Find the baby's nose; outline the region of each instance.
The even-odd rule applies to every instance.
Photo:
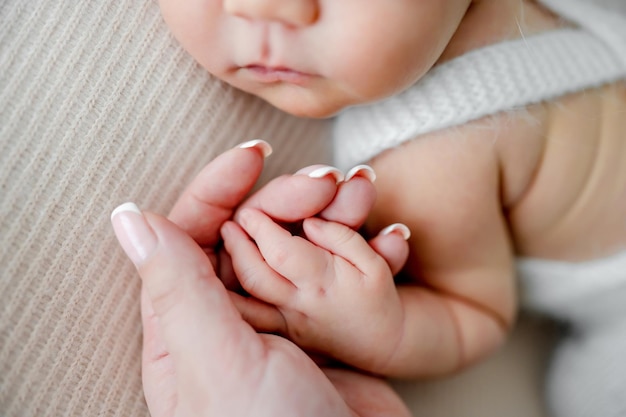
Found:
[[[223,7],[226,12],[246,19],[257,20],[277,21],[290,26],[305,26],[313,23],[318,19],[319,11],[318,0],[223,0]]]

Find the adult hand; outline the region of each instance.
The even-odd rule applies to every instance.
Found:
[[[148,213],[144,215],[133,205],[124,205],[112,215],[114,228],[122,246],[136,266],[142,279],[142,317],[144,329],[143,374],[145,396],[153,417],[188,416],[280,416],[389,415],[409,416],[408,411],[384,381],[344,370],[322,370],[303,352],[289,341],[276,336],[256,333],[243,319],[233,304],[233,299],[215,273],[215,249],[219,239],[219,229],[253,187],[263,167],[263,159],[272,150],[263,141],[252,141],[225,153],[211,162],[185,191],[170,216],[183,230],[162,217]],[[289,205],[276,204],[272,193],[284,193],[280,181],[288,181],[295,192],[287,194],[295,201],[304,197],[325,207],[334,194],[325,188],[335,187],[333,181],[322,182],[316,193],[297,184],[307,177],[291,179],[287,176],[248,201],[254,207],[264,206],[280,218]],[[315,213],[295,212],[296,218],[303,218]],[[314,204],[299,204],[309,210],[318,210]]]
[[[167,217],[194,239],[204,250],[211,260],[219,276],[229,289],[234,290],[241,289],[232,269],[228,256],[224,251],[220,251],[220,229],[224,222],[232,217],[237,209],[243,205],[260,209],[275,219],[287,223],[296,222],[315,215],[325,209],[332,202],[337,190],[337,181],[344,176],[335,168],[320,165],[305,168],[294,175],[284,175],[274,179],[268,184],[246,199],[262,172],[265,157],[272,153],[272,148],[267,142],[260,140],[253,140],[240,145],[220,155],[209,163],[186,188]],[[254,310],[258,310],[258,303],[240,298],[239,302],[249,301]],[[372,205],[373,199],[365,208],[368,212]]]
[[[167,217],[211,253],[220,239],[219,230],[222,224],[234,214],[235,210],[246,207],[258,209],[279,222],[292,223],[317,215],[329,221],[335,221],[357,229],[363,224],[374,203],[376,193],[372,183],[376,176],[370,167],[362,165],[350,170],[346,177],[336,168],[324,165],[315,165],[304,168],[292,175],[283,175],[274,179],[246,199],[261,174],[265,158],[272,153],[272,148],[266,141],[254,140],[245,143],[220,155],[208,164],[186,188]]]
[[[406,416],[410,415],[399,399],[385,383],[375,378],[343,370],[327,370],[325,374],[306,354],[286,339],[266,334],[257,334],[241,317],[222,283],[216,275],[211,262],[197,242],[168,220],[157,215],[141,212],[131,203],[117,209],[112,217],[114,229],[122,246],[136,266],[143,282],[142,312],[144,331],[143,375],[145,395],[152,417],[239,416]]]
[[[277,177],[248,197],[262,171],[265,158],[273,152],[267,141],[253,140],[240,145],[220,155],[209,163],[186,188],[167,217],[194,239],[210,258],[217,273],[228,289],[238,291],[241,287],[233,271],[228,254],[221,250],[219,230],[225,221],[233,217],[240,208],[249,207],[259,209],[297,234],[301,220],[315,216],[345,224],[355,229],[361,226],[374,203],[375,191],[372,183],[375,175],[368,166],[360,166],[350,171],[344,181],[344,175],[338,169],[323,165],[316,165],[303,168],[296,173]],[[270,314],[269,310],[251,298],[235,297],[239,307],[252,315]]]

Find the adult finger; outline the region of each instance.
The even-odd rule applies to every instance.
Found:
[[[373,183],[376,179],[376,175],[372,168],[366,165],[359,165],[350,170],[346,175],[345,181],[339,184],[335,197],[325,209],[319,213],[319,217],[331,221],[343,224],[355,230],[359,228],[363,225],[373,206],[376,198],[376,191]]]
[[[255,193],[241,205],[240,209],[247,208],[252,208],[262,211],[277,221],[286,222],[296,222],[308,217],[314,216],[328,206],[335,196],[338,184],[343,180],[343,174],[336,168],[324,165],[314,165],[302,169],[292,175],[283,175],[271,181]]]
[[[218,156],[203,169],[181,195],[168,217],[202,246],[214,246],[219,240],[219,229],[224,221],[231,217],[234,208],[238,206],[252,189],[260,175],[263,168],[264,158],[272,152],[271,146],[267,142],[259,140],[254,140],[242,144]]]
[[[218,378],[225,373],[224,363],[240,362],[239,357],[252,361],[263,356],[263,347],[257,335],[251,327],[243,321],[222,283],[217,277],[209,260],[195,241],[175,225],[163,217],[149,213],[141,213],[133,203],[126,203],[112,213],[112,223],[120,244],[137,267],[154,313],[158,320],[160,333],[166,350],[172,356],[178,382],[209,384],[211,378]],[[219,362],[212,358],[223,358]]]
[[[406,225],[399,223],[395,223],[383,229],[378,235],[371,239],[368,243],[379,255],[385,259],[391,270],[393,275],[398,274],[405,264],[409,255],[409,245],[407,240],[410,238],[410,230]]]
[[[233,303],[237,308],[243,319],[254,328],[257,332],[286,334],[287,330],[286,322],[283,316],[275,306],[265,303],[257,299],[250,297],[245,297],[236,293],[230,292],[229,294]]]
[[[398,395],[391,387],[387,381],[373,376],[345,369],[331,368],[325,368],[323,371],[355,414],[361,417],[379,417],[383,416],[404,417],[410,417],[411,413]]]

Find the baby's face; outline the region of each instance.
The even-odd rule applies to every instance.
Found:
[[[163,15],[175,36],[192,56],[213,75],[240,89],[261,97],[282,110],[301,116],[322,117],[331,115],[348,106],[377,100],[406,88],[420,78],[437,60],[459,25],[472,0],[159,0]]]

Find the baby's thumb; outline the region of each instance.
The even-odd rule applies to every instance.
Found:
[[[160,325],[160,332],[166,349],[173,358],[178,378],[194,380],[198,369],[209,375],[220,375],[219,369],[210,369],[220,364],[204,359],[223,355],[223,346],[231,344],[233,339],[239,340],[248,336],[244,333],[253,332],[243,321],[223,285],[216,275],[209,259],[193,239],[164,217],[149,213],[142,213],[133,203],[126,203],[115,210],[112,215],[113,228],[122,247],[136,266],[153,309]]]

